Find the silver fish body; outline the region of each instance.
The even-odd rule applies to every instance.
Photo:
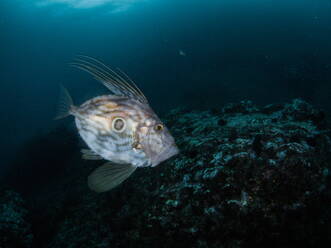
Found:
[[[137,167],[151,166],[155,166],[169,157],[179,152],[173,138],[163,124],[149,106],[136,100],[112,95],[106,95],[97,97],[87,101],[79,107],[72,110],[79,133],[91,150],[106,160],[121,164],[130,164]],[[113,123],[117,120],[123,120],[125,127],[119,131],[115,129]],[[161,127],[162,130],[156,130]]]
[[[88,159],[102,159],[111,161],[96,169],[89,177],[88,181],[90,188],[98,192],[103,192],[115,187],[131,175],[136,168],[150,166],[154,167],[171,157],[177,154],[179,151],[172,136],[169,131],[150,107],[146,98],[141,91],[124,73],[120,74],[115,72],[97,60],[84,56],[72,65],[89,72],[115,94],[99,96],[91,99],[79,106],[74,106],[68,92],[64,91],[64,99],[61,106],[68,106],[61,110],[59,116],[61,118],[70,114],[74,116],[78,132],[89,148],[89,150],[83,150],[83,158]]]

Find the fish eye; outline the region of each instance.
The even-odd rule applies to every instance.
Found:
[[[157,131],[161,131],[165,128],[164,127],[162,124],[158,124],[154,126],[154,130]]]
[[[113,131],[118,132],[123,132],[126,127],[126,123],[124,119],[119,117],[116,117],[112,122],[112,127]]]

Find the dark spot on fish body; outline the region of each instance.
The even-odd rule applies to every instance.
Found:
[[[114,127],[116,130],[120,130],[123,129],[123,128],[125,124],[123,120],[121,119],[118,119],[114,120]]]

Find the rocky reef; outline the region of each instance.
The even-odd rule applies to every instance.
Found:
[[[0,247],[9,248],[32,247],[33,236],[31,226],[28,221],[27,218],[28,211],[27,210],[24,202],[20,195],[12,191],[8,190],[2,190],[0,196]]]
[[[37,222],[32,218],[31,222],[39,240],[36,247],[176,247],[273,247],[321,247],[326,242],[330,242],[330,224],[331,216],[328,209],[331,201],[330,184],[330,167],[331,143],[329,125],[323,112],[316,109],[303,100],[297,99],[287,104],[275,104],[259,107],[248,101],[227,105],[220,109],[205,111],[195,111],[184,109],[173,110],[163,119],[175,137],[181,152],[178,156],[154,168],[141,168],[119,187],[107,193],[97,194],[88,190],[85,177],[102,161],[81,161],[78,156],[73,156],[72,167],[67,169],[65,179],[61,178],[56,189],[52,190],[52,197],[38,196],[50,200],[45,201]],[[43,237],[44,228],[49,229]]]

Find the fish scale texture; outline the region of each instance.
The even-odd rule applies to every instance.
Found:
[[[227,105],[222,108],[208,111],[193,111],[178,109],[171,111],[164,119],[175,138],[181,152],[178,156],[154,168],[140,168],[121,185],[110,192],[99,194],[89,191],[86,185],[86,176],[99,162],[86,160],[83,166],[77,157],[74,165],[63,181],[70,182],[70,189],[63,190],[59,181],[58,192],[54,192],[54,199],[45,207],[42,219],[52,231],[42,240],[43,247],[241,247],[322,247],[325,242],[331,241],[329,233],[331,216],[328,210],[328,203],[331,199],[330,186],[330,164],[331,144],[329,127],[323,113],[300,99],[296,99],[287,104],[275,104],[259,107],[248,101]]]

